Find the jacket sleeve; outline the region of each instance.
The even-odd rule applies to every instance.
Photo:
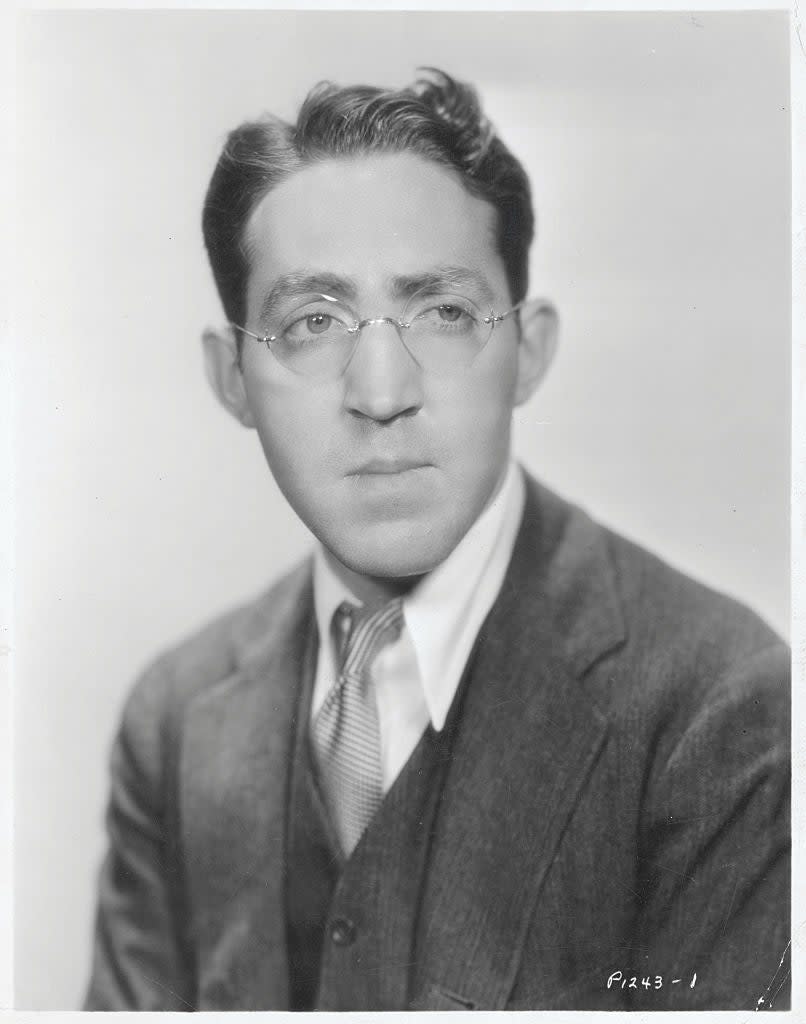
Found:
[[[652,986],[631,993],[635,1009],[788,1009],[789,1000],[788,962],[790,873],[789,764],[789,653],[783,644],[776,643],[750,656],[708,688],[708,696],[692,714],[649,785],[639,843],[640,908],[635,943]],[[655,990],[657,976],[662,977],[662,991]]]
[[[159,663],[143,676],[128,699],[111,755],[111,787],[106,819],[108,847],[100,873],[91,976],[83,1008],[90,1010],[193,1010],[192,970],[181,940],[179,901],[181,886],[173,844],[175,831],[170,820],[169,775],[171,758],[167,741],[166,702],[167,678]]]

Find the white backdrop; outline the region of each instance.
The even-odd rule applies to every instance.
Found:
[[[32,13],[24,18],[19,59],[16,645],[16,1005],[27,1009],[76,1007],[87,974],[94,880],[101,852],[106,756],[125,692],[146,660],[205,619],[261,589],[311,543],[268,475],[255,437],[229,421],[206,392],[198,340],[202,327],[222,318],[204,256],[199,225],[202,196],[226,130],[267,108],[290,117],[315,79],[404,85],[421,65],[433,64],[478,84],[490,116],[531,173],[540,234],[532,265],[533,291],[551,296],[561,310],[561,354],[543,390],[517,418],[516,447],[523,462],[546,482],[685,570],[753,604],[781,633],[788,633],[789,244],[788,32],[785,14],[483,14],[216,12],[63,12]]]

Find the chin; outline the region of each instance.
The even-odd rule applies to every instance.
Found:
[[[401,580],[424,575],[433,570],[450,555],[459,540],[437,534],[436,530],[415,531],[407,530],[390,530],[386,528],[381,536],[375,538],[370,531],[348,543],[334,543],[331,549],[347,568],[362,576],[375,579]]]

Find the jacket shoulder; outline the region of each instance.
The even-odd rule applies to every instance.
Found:
[[[691,577],[655,554],[590,517],[588,513],[537,484],[536,494],[544,524],[544,543],[548,549],[547,569],[555,627],[565,635],[587,637],[603,621],[610,621],[606,634],[617,641],[610,644],[606,675],[611,698],[619,693],[642,704],[658,699],[679,701],[686,691],[695,698],[747,674],[749,667],[760,661],[764,667],[757,675],[760,685],[779,689],[788,683],[789,654],[787,645],[762,618],[745,604]]]
[[[615,587],[626,627],[623,646],[602,667],[613,721],[623,727],[626,743],[635,744],[641,722],[655,737],[656,753],[663,761],[684,737],[698,737],[721,722],[726,730],[752,730],[757,742],[785,758],[789,721],[790,653],[787,643],[751,608],[680,571],[649,551],[604,526],[593,524],[608,552]]]
[[[696,579],[671,565],[661,558],[608,528],[599,526],[614,566],[618,590],[630,624],[633,642],[651,644],[666,643],[670,649],[688,649],[693,655],[717,657],[720,651],[737,658],[768,647],[785,647],[784,642],[758,613],[740,601]]]
[[[298,610],[309,594],[310,582],[310,560],[306,559],[257,597],[215,618],[161,654],[149,664],[136,680],[125,701],[122,719],[122,733],[132,735],[152,735],[154,739],[180,717],[189,703],[230,676],[249,661],[258,647],[264,648]]]

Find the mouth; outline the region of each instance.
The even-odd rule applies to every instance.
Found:
[[[408,457],[376,457],[367,461],[346,475],[359,477],[374,476],[390,476],[397,475],[426,468],[429,464],[421,460],[412,459]]]

